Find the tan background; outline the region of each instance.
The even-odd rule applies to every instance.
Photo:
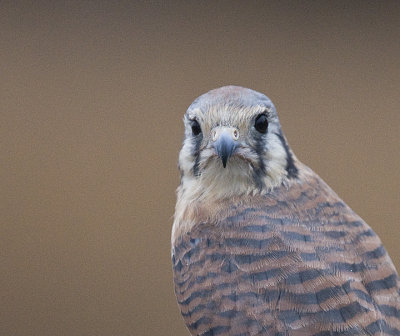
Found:
[[[284,130],[296,154],[322,176],[380,235],[398,268],[400,264],[399,202],[400,60],[400,3],[387,1],[372,5],[365,2],[315,2],[312,8],[308,2],[181,2],[137,5],[130,2],[76,2],[22,3],[1,1],[0,6],[0,138],[1,276],[0,335],[187,335],[173,293],[169,240],[179,175],[176,166],[183,133],[181,117],[193,99],[209,89],[228,84],[242,85],[266,93],[276,104]]]

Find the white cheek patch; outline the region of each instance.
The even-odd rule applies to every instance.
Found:
[[[184,175],[188,175],[192,174],[190,173],[193,167],[194,162],[193,161],[192,150],[193,152],[193,146],[190,141],[185,141],[185,142],[180,152],[179,157],[179,166]]]
[[[255,151],[248,147],[242,147],[237,150],[238,157],[244,158],[250,162],[255,166],[258,167],[259,163],[258,165],[259,160],[258,159],[258,155]]]
[[[278,177],[286,176],[286,171],[287,157],[286,152],[280,140],[274,133],[270,133],[267,138],[268,150],[263,154],[262,159],[264,162],[266,169],[267,177],[264,179],[268,180],[273,181],[272,185],[269,183],[272,187],[279,183],[280,178]]]

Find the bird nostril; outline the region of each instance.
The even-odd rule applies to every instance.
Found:
[[[233,135],[234,140],[237,140],[239,136],[238,135],[238,131],[236,130],[234,130]]]

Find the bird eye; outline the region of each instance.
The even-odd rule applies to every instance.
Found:
[[[260,114],[256,119],[255,121],[255,125],[254,125],[257,131],[261,133],[266,133],[268,127],[268,123],[267,116],[264,114]]]
[[[194,136],[196,136],[200,134],[201,133],[201,129],[200,125],[197,120],[193,120],[191,124],[192,132]]]

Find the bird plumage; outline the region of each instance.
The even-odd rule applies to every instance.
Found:
[[[238,87],[223,87],[203,95],[190,106],[185,117],[185,138],[179,161],[181,177],[172,236],[172,257],[176,297],[183,316],[192,335],[396,335],[400,335],[400,283],[394,266],[380,240],[367,224],[344,203],[314,172],[299,161],[291,151],[281,130],[274,106],[266,96],[251,90]],[[213,145],[212,131],[220,127],[237,129],[239,133],[235,151],[224,168]],[[263,134],[254,129],[254,121],[261,113],[268,116],[268,130]],[[194,119],[199,123],[202,132],[194,136],[190,126]]]

